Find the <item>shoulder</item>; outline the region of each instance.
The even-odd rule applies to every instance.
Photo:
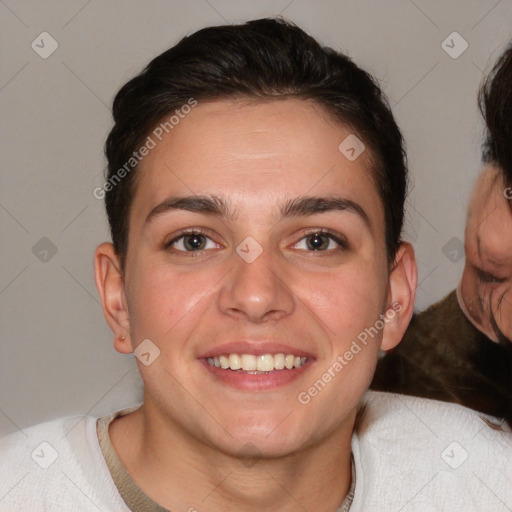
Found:
[[[24,429],[20,429],[16,432],[0,438],[0,465],[4,470],[14,461],[19,462],[28,469],[32,464],[45,469],[51,466],[61,455],[66,456],[73,444],[84,443],[87,437],[87,432],[93,428],[94,418],[87,416],[70,416],[41,423]]]
[[[410,325],[406,334],[414,339],[421,336],[428,340],[446,337],[446,333],[454,332],[458,335],[462,334],[457,331],[450,331],[449,329],[456,326],[458,330],[463,329],[471,332],[475,329],[465,316],[460,307],[458,302],[456,290],[452,290],[446,297],[431,305],[424,311],[414,315]]]
[[[101,452],[96,431],[97,418],[90,416],[70,416],[42,423],[16,432],[0,439],[0,506],[0,510],[32,511],[75,510],[79,511],[104,509],[129,510],[123,507],[124,503],[117,494]]]
[[[373,391],[368,391],[363,398],[364,410],[359,424],[361,429],[371,430],[380,428],[384,425],[407,421],[414,422],[424,420],[423,424],[428,432],[428,426],[442,430],[447,436],[449,433],[476,429],[479,432],[487,432],[498,440],[507,442],[510,448],[510,438],[512,431],[503,420],[479,412],[458,404],[430,399],[393,393]],[[501,427],[493,428],[492,424]]]
[[[458,313],[460,309],[458,302],[456,289],[454,289],[444,297],[438,301],[432,304],[425,310],[418,315],[420,317],[426,317],[430,315],[437,315],[446,313],[449,314]]]
[[[459,405],[420,398],[380,392],[368,392],[364,399],[365,408],[360,417],[353,441],[353,448],[356,465],[356,495],[359,501],[364,503],[363,510],[449,510],[453,511],[482,510],[505,510],[512,505],[509,488],[512,477],[512,433],[508,430],[500,431],[489,426],[489,420],[499,423],[497,419],[479,413]]]

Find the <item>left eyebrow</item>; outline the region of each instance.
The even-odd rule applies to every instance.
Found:
[[[336,196],[302,196],[289,200],[280,207],[281,218],[302,217],[333,211],[344,211],[355,214],[360,217],[372,232],[372,227],[368,214],[359,204],[347,198]],[[192,196],[170,197],[166,199],[153,208],[146,218],[145,223],[148,223],[157,217],[172,210],[182,210],[218,216],[233,221],[236,217],[236,209],[221,197],[212,195],[204,195],[202,196]]]
[[[332,211],[346,211],[355,214],[360,217],[372,232],[371,222],[368,215],[362,206],[352,200],[338,196],[317,197],[315,196],[302,196],[289,201],[281,208],[281,214],[282,218],[286,218],[296,216],[307,216]]]

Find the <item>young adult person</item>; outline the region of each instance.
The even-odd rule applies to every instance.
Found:
[[[390,349],[399,342],[412,316],[417,276],[413,249],[400,239],[407,173],[402,137],[377,83],[346,56],[320,45],[298,27],[279,19],[260,19],[241,25],[205,28],[189,36],[151,62],[145,70],[121,89],[114,102],[114,126],[105,145],[109,166],[105,196],[113,243],[100,244],[95,253],[96,283],[118,352],[135,353],[144,384],[144,402],[102,418],[60,419],[18,433],[2,443],[2,471],[10,470],[0,487],[10,509],[70,510],[275,511],[498,510],[509,505],[511,434],[492,430],[476,413],[462,406],[384,393],[367,393],[380,349]],[[46,471],[31,467],[30,454],[43,438],[60,456]]]

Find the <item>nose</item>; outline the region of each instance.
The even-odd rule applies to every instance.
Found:
[[[232,270],[229,274],[219,294],[219,308],[223,313],[240,320],[245,319],[254,323],[264,323],[272,320],[276,321],[293,313],[295,306],[295,301],[292,290],[287,282],[283,267],[283,263],[279,263],[276,255],[271,254],[270,249],[266,248],[254,261],[247,261],[234,251],[232,258]]]

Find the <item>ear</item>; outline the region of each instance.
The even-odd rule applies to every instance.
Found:
[[[130,326],[124,284],[124,277],[122,272],[119,258],[115,251],[114,246],[110,243],[104,243],[96,248],[94,261],[95,271],[95,279],[96,285],[102,304],[104,316],[107,322],[114,334],[114,347],[118,352],[127,354],[133,352],[130,336]]]
[[[385,324],[382,341],[381,349],[386,351],[395,347],[401,341],[413,315],[417,283],[417,269],[413,247],[410,243],[402,242],[397,252],[393,267],[390,273]]]

